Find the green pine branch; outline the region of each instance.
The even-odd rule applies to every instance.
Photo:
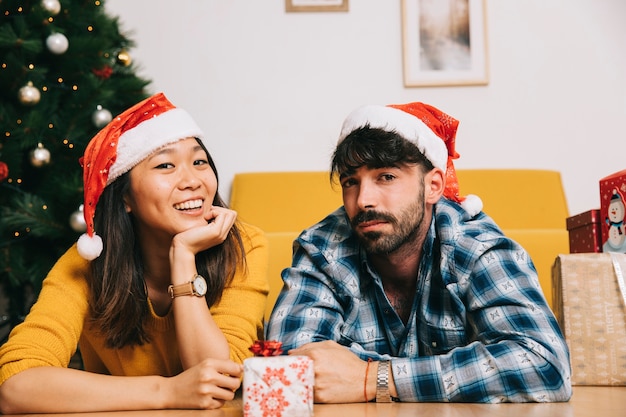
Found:
[[[124,50],[132,54],[133,40],[120,29],[119,19],[106,13],[103,1],[83,0],[60,0],[61,12],[53,17],[40,0],[0,0],[0,162],[8,166],[8,178],[0,178],[0,286],[10,295],[13,313],[23,312],[26,307],[24,294],[31,289],[36,293],[52,265],[76,240],[82,231],[74,229],[69,220],[83,201],[82,171],[79,161],[89,141],[100,129],[91,121],[98,104],[116,115],[148,96],[149,81],[138,76],[136,64],[118,60],[118,54]],[[65,34],[70,46],[65,53],[57,55],[48,50],[45,39],[54,32]],[[18,91],[30,82],[41,93],[40,101],[32,103],[21,103]],[[50,151],[49,163],[38,166],[30,153],[40,144]]]

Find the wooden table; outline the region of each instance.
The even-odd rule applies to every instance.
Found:
[[[571,402],[563,403],[484,404],[462,403],[402,403],[380,404],[373,403],[361,404],[315,404],[314,409],[314,417],[476,417],[626,417],[626,387],[590,387],[576,386]],[[55,414],[54,417],[211,417],[242,417],[241,399],[236,399],[220,409],[207,411],[195,410],[171,410],[116,412],[61,414]],[[32,414],[21,416],[44,416]]]

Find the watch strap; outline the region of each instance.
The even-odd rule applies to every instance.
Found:
[[[171,284],[168,288],[168,292],[171,298],[175,298],[181,296],[185,296],[194,295],[193,282],[189,282],[175,286]]]
[[[376,402],[387,403],[392,402],[392,398],[390,394],[389,387],[389,379],[390,361],[386,360],[378,361],[377,375],[376,398]]]
[[[188,282],[183,284],[177,285],[170,285],[168,288],[168,293],[172,299],[181,296],[194,296],[201,297],[206,294],[206,281],[201,275],[197,274]],[[198,288],[195,286],[198,285]]]

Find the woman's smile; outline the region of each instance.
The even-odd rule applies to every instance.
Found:
[[[176,210],[183,211],[188,211],[197,209],[201,209],[203,205],[203,200],[201,199],[192,199],[194,200],[189,200],[181,203],[177,203],[173,205]]]

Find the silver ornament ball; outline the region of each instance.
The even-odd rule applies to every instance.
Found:
[[[66,52],[69,46],[69,42],[66,36],[61,33],[53,33],[47,37],[46,41],[46,45],[49,50],[54,54],[58,55],[62,54]]]
[[[92,115],[92,121],[97,128],[101,128],[107,125],[112,119],[112,115],[109,110],[104,108],[100,105],[98,105],[96,111]]]
[[[69,222],[70,225],[73,230],[79,233],[83,233],[87,230],[86,223],[84,217],[84,206],[82,203],[79,207],[79,209],[73,212],[70,217]]]
[[[42,8],[47,11],[52,15],[50,16],[55,16],[59,13],[61,9],[61,5],[59,1],[57,0],[42,0],[41,3]]]
[[[33,83],[29,81],[27,85],[20,88],[18,92],[18,98],[21,104],[31,106],[39,103],[41,97],[41,93],[37,88],[33,86]]]
[[[33,166],[38,168],[46,165],[50,163],[51,157],[50,151],[46,148],[40,142],[37,147],[30,152],[30,161]]]

